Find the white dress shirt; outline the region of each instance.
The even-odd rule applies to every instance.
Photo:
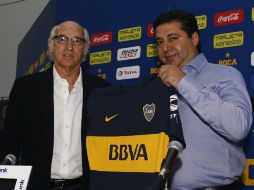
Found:
[[[82,74],[81,69],[79,76],[74,85],[74,87],[69,93],[69,85],[66,79],[61,78],[54,67],[53,71],[54,85],[54,142],[53,155],[51,167],[51,179],[71,179],[80,177],[82,174],[82,170],[81,135],[82,105],[83,107],[83,95]]]

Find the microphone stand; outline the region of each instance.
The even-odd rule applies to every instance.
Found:
[[[158,188],[158,186],[160,190],[170,190],[169,182],[168,181],[168,177],[167,177],[164,179],[162,179],[162,177],[159,178],[154,182],[155,183],[146,189],[147,190],[155,190],[155,189],[157,190]]]
[[[166,177],[165,180],[162,181],[162,190],[170,190],[168,182],[168,177]]]

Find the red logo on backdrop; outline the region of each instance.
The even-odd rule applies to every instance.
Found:
[[[147,35],[150,36],[154,36],[154,33],[153,24],[149,24],[147,28]]]
[[[214,25],[217,26],[221,26],[226,25],[235,24],[243,22],[244,18],[244,10],[242,9],[237,9],[239,10],[235,10],[229,11],[216,13],[214,16]]]
[[[93,34],[91,37],[91,43],[93,46],[98,45],[107,44],[112,42],[112,32],[105,32],[103,33]]]

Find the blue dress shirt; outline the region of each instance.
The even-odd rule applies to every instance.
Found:
[[[242,149],[240,141],[247,135],[250,129],[252,121],[252,110],[250,100],[243,77],[240,72],[233,67],[209,63],[203,54],[199,54],[190,62],[184,66],[183,71],[187,74],[180,82],[178,86],[178,91],[180,95],[178,103],[178,110],[181,118],[184,136],[186,143],[186,148],[179,156],[182,162],[180,169],[176,173],[173,179],[171,190],[195,189],[208,186],[217,186],[231,183],[242,174],[245,166],[245,155]]]

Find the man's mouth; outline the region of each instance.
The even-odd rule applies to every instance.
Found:
[[[62,55],[67,58],[70,58],[75,57],[71,54],[66,53]]]
[[[166,60],[171,60],[175,58],[177,54],[166,54],[165,57]]]

